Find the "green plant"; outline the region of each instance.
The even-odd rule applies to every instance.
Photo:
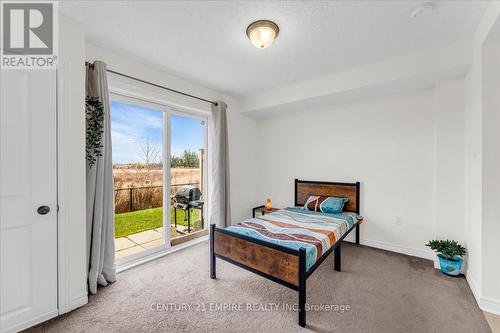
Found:
[[[95,163],[98,157],[102,156],[102,142],[101,144],[102,135],[104,131],[103,127],[104,123],[104,108],[100,98],[87,96],[86,99],[86,119],[87,123],[86,134],[86,156],[89,166],[92,167]]]
[[[452,260],[456,256],[461,256],[465,255],[466,251],[465,247],[464,247],[455,240],[430,240],[425,246],[429,247],[433,250],[440,253],[444,258],[448,260]]]

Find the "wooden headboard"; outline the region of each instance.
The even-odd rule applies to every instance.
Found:
[[[359,213],[359,196],[360,182],[352,183],[331,182],[317,181],[311,181],[295,179],[295,206],[303,206],[307,200],[309,196],[313,195],[322,196],[327,196],[344,197],[349,199],[344,208],[344,211]]]

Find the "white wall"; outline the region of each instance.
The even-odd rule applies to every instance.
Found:
[[[459,149],[448,149],[455,142],[463,142],[463,104],[454,97],[463,95],[463,82],[453,81],[442,85],[434,91],[427,90],[389,97],[374,99],[348,106],[306,110],[296,114],[263,119],[259,123],[260,143],[260,173],[259,194],[262,201],[269,194],[277,207],[293,205],[293,178],[334,181],[361,181],[361,212],[367,219],[361,230],[361,243],[409,254],[432,258],[431,254],[423,245],[430,239],[434,238],[439,229],[439,236],[464,239],[463,211],[454,212],[447,216],[444,208],[435,209],[438,202],[449,208],[459,204],[463,206],[463,170],[458,169],[446,175],[446,183],[436,183],[436,176],[444,174],[450,163],[460,163],[464,153]],[[443,218],[444,224],[436,227],[436,216]],[[397,216],[402,217],[402,226],[396,225]]]
[[[225,101],[228,105],[228,120],[231,185],[231,205],[233,222],[240,221],[250,214],[251,208],[255,206],[256,186],[253,171],[255,167],[256,146],[253,140],[256,129],[256,120],[240,114],[242,109],[237,99],[231,97],[171,75],[142,63],[138,60],[125,57],[100,47],[87,43],[86,48],[86,57],[87,61],[101,60],[105,62],[110,69],[136,77],[208,99]],[[200,108],[209,108],[207,103],[198,103],[194,100],[159,90],[170,100],[177,104]]]
[[[466,106],[465,125],[466,133],[465,140],[466,158],[465,162],[466,182],[466,234],[468,257],[467,279],[477,301],[480,307],[484,310],[500,314],[500,288],[498,282],[498,267],[490,261],[499,254],[497,245],[500,234],[495,210],[499,203],[494,199],[499,196],[491,186],[497,186],[498,176],[495,170],[499,153],[498,148],[498,139],[494,133],[498,131],[498,103],[496,99],[498,95],[498,75],[496,79],[498,57],[487,51],[483,56],[483,48],[488,36],[497,23],[500,16],[500,2],[492,0],[476,30],[472,45],[473,58],[471,68],[466,77]]]
[[[436,210],[436,239],[453,239],[465,244],[465,134],[464,113],[465,109],[464,86],[463,80],[455,80],[436,84],[434,91],[435,133],[436,142],[435,154]]]
[[[480,293],[481,285],[481,197],[481,171],[482,167],[481,160],[481,123],[480,100],[480,65],[475,59],[465,79],[466,91],[465,134],[465,200],[467,203],[465,215],[466,217],[466,242],[468,263],[467,274],[467,278],[472,289],[476,293]],[[474,58],[478,56],[475,53]]]
[[[484,44],[482,52],[482,161],[482,200],[482,295],[492,300],[497,300],[497,311],[500,311],[500,289],[499,284],[500,266],[492,263],[499,263],[498,256],[500,252],[500,219],[498,211],[500,200],[500,78],[500,42]],[[496,24],[500,24],[500,20]]]

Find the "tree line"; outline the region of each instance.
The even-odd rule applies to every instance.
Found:
[[[184,151],[181,156],[176,156],[172,155],[171,158],[171,167],[174,168],[198,168],[200,167],[200,163],[199,158],[197,152],[192,151],[188,150],[184,150]]]

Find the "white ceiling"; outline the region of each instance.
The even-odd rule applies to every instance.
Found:
[[[61,2],[60,7],[63,12],[84,24],[89,42],[113,50],[159,67],[175,75],[223,92],[246,97],[272,89],[322,76],[347,70],[367,64],[409,54],[421,50],[470,39],[488,2],[474,1],[435,1],[435,10],[417,18],[410,18],[408,14],[411,9],[422,1],[166,1],[81,1]],[[263,50],[253,47],[245,35],[246,25],[258,19],[271,19],[280,26],[280,35],[273,45]]]

